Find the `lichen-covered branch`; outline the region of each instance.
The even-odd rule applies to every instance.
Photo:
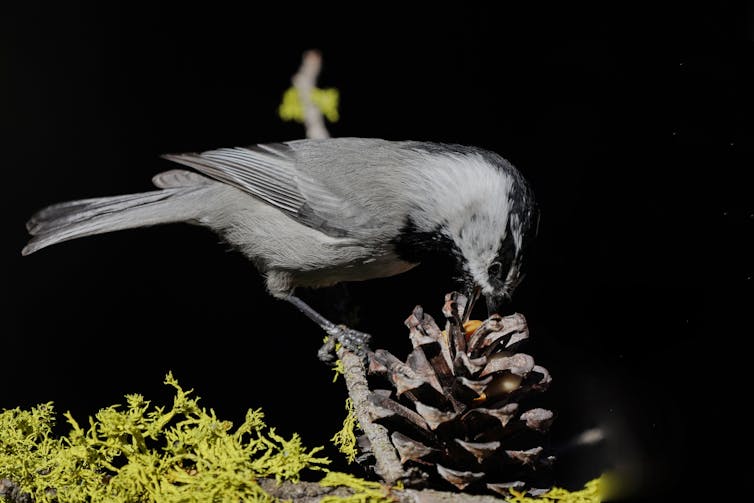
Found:
[[[336,503],[340,501],[350,502],[355,501],[380,501],[402,503],[500,503],[500,499],[491,496],[451,493],[428,489],[419,490],[413,489],[397,490],[385,486],[381,493],[382,500],[376,500],[377,496],[368,495],[373,498],[354,499],[355,495],[364,495],[356,489],[345,486],[333,487],[326,487],[317,482],[282,483],[278,484],[268,479],[260,482],[264,490],[270,495],[281,500],[289,500],[298,503],[316,503],[327,502]]]
[[[387,429],[373,422],[370,416],[371,405],[368,399],[370,392],[367,384],[365,367],[360,356],[344,348],[340,348],[337,355],[343,364],[343,371],[349,395],[352,400],[360,426],[369,440],[371,449],[376,461],[375,471],[387,484],[392,484],[406,477],[407,475],[388,436]]]
[[[464,503],[492,503],[494,498],[457,493],[412,489],[400,490],[393,484],[371,481],[327,469],[328,460],[318,455],[320,448],[306,449],[298,435],[286,440],[264,424],[261,411],[250,411],[238,428],[216,417],[213,411],[199,406],[199,399],[180,387],[170,374],[165,381],[175,389],[172,407],[154,406],[140,395],[126,395],[127,404],[101,409],[84,428],[66,413],[71,430],[65,437],[56,437],[51,430],[56,418],[52,404],[43,404],[29,410],[15,409],[0,411],[0,498],[11,503],[53,502],[128,501],[175,503],[207,500],[272,502],[279,501],[341,503],[357,501],[375,503],[411,502],[418,503],[450,501]],[[340,354],[353,395],[362,400],[364,389],[362,360],[352,353],[341,349]],[[561,489],[553,489],[553,499],[572,503],[599,502],[599,481],[591,481],[583,490],[570,494]],[[383,464],[386,479],[399,477],[396,465]],[[304,472],[309,476],[325,475],[316,482],[302,482],[299,475]],[[521,503],[536,501],[522,494],[514,500]]]
[[[170,373],[165,382],[177,391],[171,408],[156,407],[139,395],[126,395],[126,407],[113,406],[102,409],[84,426],[66,414],[71,431],[64,439],[55,438],[51,429],[55,419],[52,404],[40,405],[29,411],[18,409],[0,411],[0,479],[8,479],[0,484],[0,492],[11,501],[19,502],[156,501],[175,503],[190,500],[224,500],[269,501],[257,481],[266,477],[279,481],[299,481],[301,472],[325,471],[329,460],[320,455],[321,447],[305,448],[298,434],[286,439],[265,425],[263,412],[249,409],[243,422],[235,430],[230,422],[218,419],[213,412],[199,406],[198,399],[180,387]]]

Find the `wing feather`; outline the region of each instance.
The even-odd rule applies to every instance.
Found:
[[[286,166],[284,162],[273,162],[272,158],[266,159],[247,149],[222,149],[201,153],[170,154],[163,156],[167,159],[193,168],[210,177],[238,188],[280,209],[290,213],[296,213],[299,207],[304,203],[304,199],[299,192],[291,175],[286,172],[293,168]]]
[[[192,168],[214,179],[235,187],[270,204],[286,213],[296,221],[332,236],[342,237],[350,234],[342,228],[347,227],[341,220],[348,215],[359,215],[359,209],[304,172],[297,168],[295,152],[286,144],[264,144],[244,148],[240,147],[224,148],[198,153],[168,154],[164,158]]]

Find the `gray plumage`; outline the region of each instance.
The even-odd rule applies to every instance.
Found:
[[[26,226],[33,237],[23,250],[24,255],[66,240],[123,229],[175,222],[187,222],[209,227],[251,259],[266,279],[269,292],[286,299],[297,286],[318,287],[397,274],[416,266],[425,251],[442,252],[455,257],[468,284],[497,299],[507,296],[519,280],[522,249],[535,228],[536,211],[531,191],[520,173],[500,156],[477,148],[421,142],[393,142],[376,139],[343,138],[323,140],[305,140],[240,148],[225,148],[199,153],[165,155],[167,159],[196,170],[173,169],[152,178],[159,191],[69,202],[50,206],[35,214]]]

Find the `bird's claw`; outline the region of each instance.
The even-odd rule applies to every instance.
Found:
[[[332,363],[336,359],[335,352],[335,348],[336,338],[332,336],[328,337],[318,351],[318,357],[322,362],[327,363]]]
[[[369,334],[352,329],[343,325],[335,325],[325,330],[329,336],[324,345],[318,350],[318,356],[321,361],[330,362],[334,361],[335,344],[339,343],[348,350],[366,359],[368,349],[371,338]]]

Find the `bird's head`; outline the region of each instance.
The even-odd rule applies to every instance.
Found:
[[[456,276],[461,282],[469,299],[468,315],[480,294],[486,298],[489,314],[498,313],[523,278],[523,270],[529,246],[537,232],[539,213],[532,191],[527,182],[518,170],[497,154],[472,147],[449,146],[435,147],[430,153],[431,169],[416,171],[424,176],[417,183],[416,193],[422,197],[415,204],[407,222],[395,243],[399,256],[410,262],[422,262],[431,257],[452,258]]]
[[[451,239],[462,281],[472,306],[480,295],[485,297],[489,315],[500,312],[524,277],[524,268],[531,245],[538,231],[539,211],[529,184],[517,170],[501,158],[489,155],[481,160],[489,169],[474,166],[479,179],[457,187],[456,210],[445,219],[445,233]],[[466,157],[465,162],[473,165],[474,159]]]
[[[500,314],[505,304],[510,301],[512,294],[525,275],[525,264],[530,246],[537,232],[539,213],[532,200],[508,214],[504,226],[495,232],[491,229],[480,226],[475,232],[469,227],[462,234],[462,241],[456,243],[463,252],[458,258],[462,262],[464,287],[472,305],[481,294],[485,299],[489,315],[496,313]],[[467,226],[473,226],[472,221]]]

